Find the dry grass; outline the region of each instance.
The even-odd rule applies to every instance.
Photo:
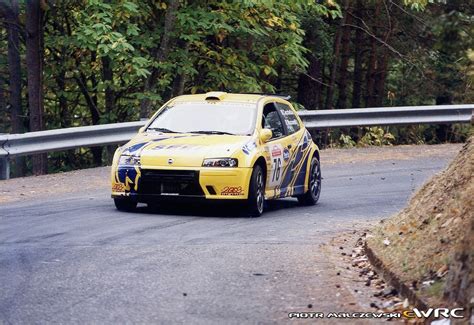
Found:
[[[439,303],[442,299],[446,277],[450,264],[461,241],[468,233],[471,222],[474,217],[474,140],[472,136],[446,170],[435,176],[424,185],[411,200],[408,206],[398,214],[383,222],[374,232],[373,237],[368,240],[368,244],[382,260],[386,266],[398,275],[402,281],[418,290],[419,294],[431,304]],[[470,245],[471,253],[474,249],[474,245]]]

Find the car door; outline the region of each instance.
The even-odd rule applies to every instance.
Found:
[[[262,128],[270,129],[272,132],[272,138],[265,144],[265,148],[267,161],[266,195],[268,198],[279,197],[279,188],[281,184],[284,167],[285,157],[288,157],[288,153],[285,149],[287,145],[286,130],[281,114],[277,111],[276,104],[277,103],[271,102],[264,105],[262,120]]]
[[[281,182],[279,186],[279,196],[282,197],[291,196],[297,194],[304,190],[304,177],[306,170],[306,165],[308,150],[308,141],[305,141],[305,130],[302,126],[300,121],[296,116],[295,112],[286,104],[278,102],[276,105],[277,110],[282,119],[285,130],[285,137],[281,140],[284,147],[283,158],[283,164],[284,168],[281,178]]]

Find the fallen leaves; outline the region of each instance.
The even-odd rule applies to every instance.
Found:
[[[447,273],[449,269],[450,268],[446,265],[444,265],[440,267],[436,273],[437,277],[440,278],[444,277]]]

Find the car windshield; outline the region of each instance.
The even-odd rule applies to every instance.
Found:
[[[255,118],[257,109],[255,104],[232,102],[184,102],[165,107],[152,122],[147,129],[151,131],[182,133],[221,134],[244,135],[252,135],[255,125]]]

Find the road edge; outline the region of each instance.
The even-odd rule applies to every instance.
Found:
[[[408,299],[409,303],[417,308],[424,310],[429,309],[428,304],[419,297],[414,290],[410,289],[396,274],[389,269],[367,244],[365,241],[364,246],[364,252],[372,265],[376,270],[382,276],[384,280],[397,290],[403,297]]]

